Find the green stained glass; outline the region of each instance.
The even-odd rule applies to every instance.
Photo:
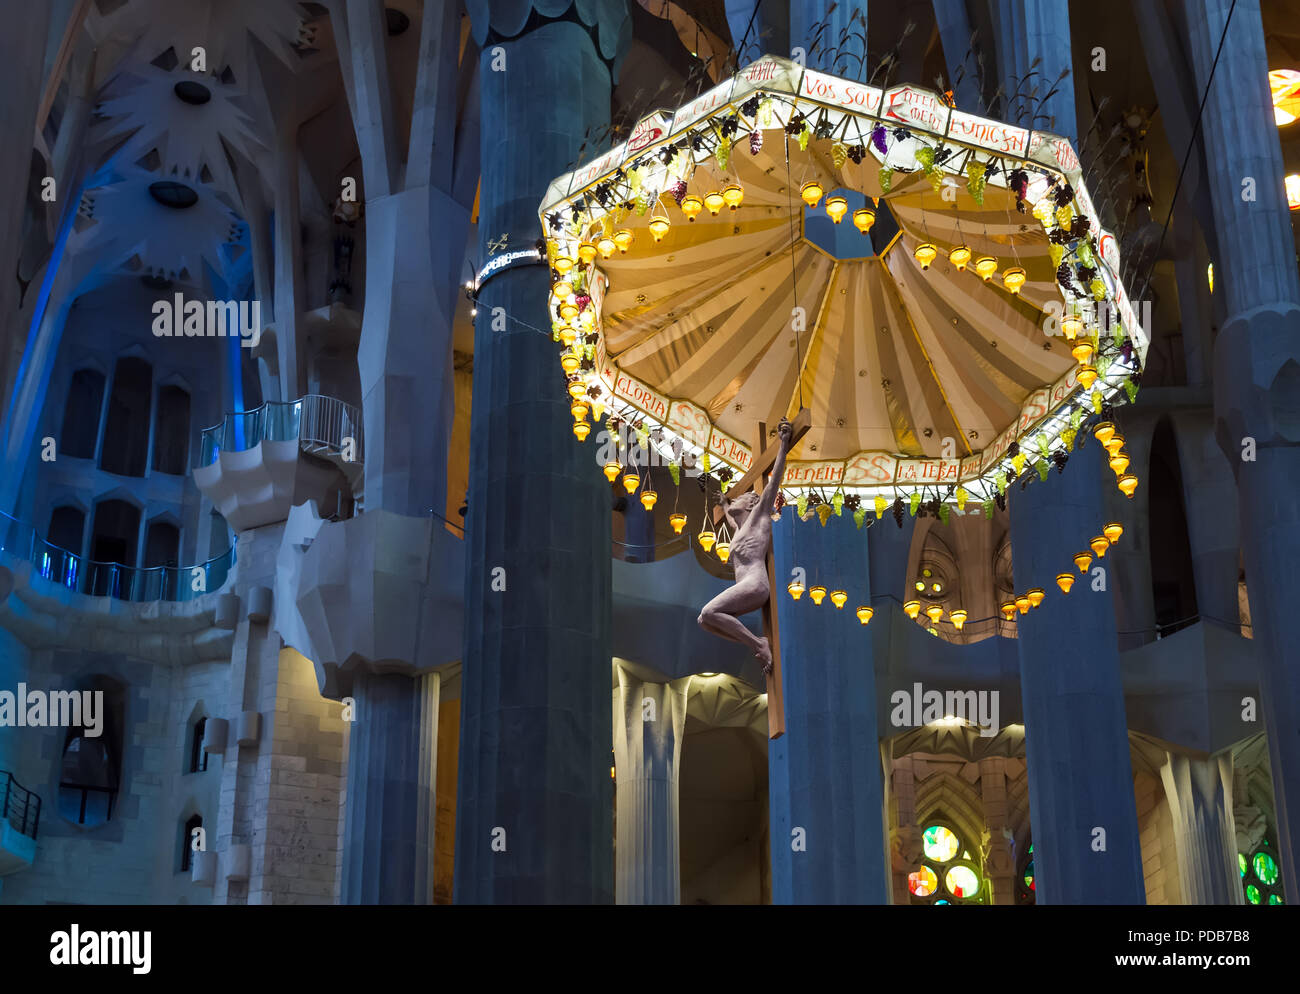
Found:
[[[1255,885],[1251,884],[1246,886],[1246,895],[1249,903],[1256,905],[1261,904],[1261,895],[1259,889]]]
[[[956,897],[973,897],[978,893],[980,884],[977,876],[971,868],[959,865],[951,868],[945,876],[945,885],[948,891]]]
[[[1247,857],[1240,852],[1238,856],[1240,874],[1243,879],[1245,877],[1248,869],[1248,864]]]
[[[934,893],[938,886],[938,879],[929,867],[923,866],[911,873],[908,878],[909,891],[919,897],[927,897]]]
[[[1254,855],[1252,863],[1255,875],[1260,881],[1267,885],[1272,885],[1278,878],[1278,867],[1274,859],[1265,852],[1258,852]]]
[[[923,833],[923,850],[926,857],[937,862],[946,862],[954,857],[960,847],[959,840],[952,831],[942,826],[934,825],[925,829]]]
[[[1032,858],[1027,865],[1024,874],[1024,882],[1027,888],[1032,891],[1035,890],[1034,863]]]
[[[1270,894],[1268,902],[1271,905],[1282,905],[1285,903],[1282,897],[1276,894]]]

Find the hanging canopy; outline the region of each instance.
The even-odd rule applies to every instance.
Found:
[[[1069,141],[956,112],[931,92],[908,86],[882,91],[768,56],[672,114],[658,112],[639,123],[628,142],[554,182],[540,211],[556,283],[549,302],[556,336],[575,339],[568,356],[582,360],[568,379],[583,384],[588,404],[654,430],[655,444],[672,459],[709,453],[712,465],[748,469],[757,426],[809,407],[813,426],[790,455],[785,488],[819,487],[894,497],[952,484],[983,500],[1025,463],[1011,458],[1017,443],[1031,464],[1071,445],[1081,418],[1131,391],[1148,342],[1120,283],[1116,240],[1100,226]],[[730,185],[744,191],[738,209],[700,210],[692,222],[681,209]],[[1062,314],[1079,314],[1084,324],[1075,341],[1061,334]],[[845,216],[837,226],[827,215],[828,197],[845,196]],[[985,281],[973,268],[983,256],[996,260],[997,274]],[[1097,355],[1079,361],[1070,350],[1091,335]],[[853,211],[871,210],[876,230],[860,233]],[[1024,270],[1023,286],[1013,293],[1001,276],[1010,269]],[[948,258],[951,249],[965,245],[971,254],[964,270]],[[1099,373],[1091,388],[1078,382],[1083,360]],[[937,257],[926,269],[916,255],[920,245],[933,245]],[[822,194],[810,208],[800,193],[813,180]],[[659,241],[650,228],[655,218],[669,224]]]

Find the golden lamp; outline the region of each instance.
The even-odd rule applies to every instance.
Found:
[[[962,631],[968,616],[968,612],[963,609],[959,609],[951,611],[949,617],[954,627],[958,632]]]
[[[1112,455],[1121,450],[1126,442],[1126,437],[1117,432],[1111,435],[1103,444],[1107,451]]]
[[[869,208],[861,208],[854,211],[852,218],[854,226],[864,235],[867,235],[874,224],[876,216],[874,211]]]
[[[1071,348],[1071,354],[1080,365],[1086,365],[1092,356],[1094,351],[1092,343],[1084,338],[1076,341],[1075,345]]]
[[[558,254],[554,261],[554,268],[558,274],[564,275],[574,268],[575,262],[573,258],[563,254]]]
[[[627,229],[622,229],[614,233],[613,239],[617,247],[621,253],[626,253],[634,241],[634,236],[632,231]],[[653,220],[651,226],[653,231]]]
[[[604,464],[603,471],[608,482],[612,484],[617,478],[621,471],[621,464],[615,461],[609,461]]]
[[[709,191],[704,198],[704,204],[712,216],[717,216],[726,204],[721,191]]]
[[[640,481],[639,475],[635,473],[628,473],[624,475],[623,481],[626,492],[630,494],[634,492],[639,485]]]
[[[1056,581],[1058,586],[1064,594],[1068,594],[1074,582],[1074,576],[1067,572],[1057,574]]]
[[[653,490],[644,490],[640,496],[640,500],[646,510],[652,510],[657,500],[657,492]]]
[[[857,617],[861,624],[865,626],[869,623],[874,614],[873,608],[866,606],[859,606],[856,611]]]
[[[1080,573],[1086,573],[1089,566],[1093,558],[1090,552],[1082,551],[1073,556],[1073,560]]]
[[[597,241],[596,246],[598,251],[603,259],[608,259],[613,255],[617,248],[617,244],[612,237],[608,235],[604,235]]]
[[[660,242],[670,229],[670,223],[667,217],[661,216],[652,218],[648,225],[650,231],[655,242]]]
[[[818,585],[811,588],[809,594],[816,605],[820,605],[826,594],[826,587]]]
[[[1091,365],[1081,365],[1077,373],[1078,379],[1085,389],[1091,389],[1098,377],[1097,370]]]
[[[912,600],[907,602],[903,606],[904,610],[908,617],[914,619],[918,616],[920,609],[920,600]]]
[[[830,596],[833,603],[837,609],[842,609],[848,598],[847,593],[843,590],[836,590],[831,592]]]
[[[918,245],[914,251],[914,256],[920,264],[922,270],[928,270],[931,264],[937,256],[937,249],[933,244],[925,242]]]
[[[1027,614],[1030,609],[1032,603],[1030,597],[1026,594],[1021,594],[1016,596],[1015,601],[1015,605],[1021,615]]]
[[[848,208],[847,199],[841,195],[835,195],[826,200],[825,208],[828,215],[834,224],[840,224],[847,212]]]
[[[941,605],[933,604],[926,608],[926,613],[931,622],[937,624],[941,618],[943,613]]]
[[[1103,534],[1113,546],[1123,534],[1123,528],[1121,524],[1117,522],[1110,522],[1103,529]]]
[[[1032,607],[1037,608],[1041,604],[1045,597],[1045,591],[1041,588],[1031,588],[1026,595]]]
[[[808,207],[816,207],[824,193],[824,189],[818,181],[813,180],[803,184],[800,190],[801,197]]]
[[[721,562],[725,563],[728,561],[731,547],[729,543],[725,542],[721,542],[716,544],[716,552]]]
[[[1116,429],[1115,425],[1109,421],[1101,421],[1095,427],[1093,433],[1097,440],[1104,446],[1115,433]]]
[[[562,277],[553,284],[552,291],[553,295],[561,301],[565,300],[573,295],[573,286],[571,281],[566,278]]]
[[[585,441],[591,430],[591,426],[584,421],[576,421],[573,427],[574,434],[580,442]]]
[[[976,260],[973,268],[978,275],[987,283],[997,271],[997,259],[991,256],[983,256]]]
[[[1010,621],[1014,620],[1014,616],[1016,611],[1016,605],[1014,601],[1007,601],[1000,605],[1000,611],[1006,620]]]
[[[716,533],[710,530],[702,530],[699,534],[698,539],[701,546],[705,552],[711,551],[716,541]]]
[[[970,248],[964,244],[953,247],[950,251],[948,256],[950,263],[954,265],[958,271],[964,271],[970,260],[972,255]]]
[[[1109,466],[1115,473],[1117,477],[1122,476],[1127,469],[1130,463],[1130,458],[1122,449],[1109,457]]]
[[[704,206],[703,201],[697,194],[689,194],[683,197],[680,207],[682,211],[687,217],[689,222],[694,222],[695,218],[702,210]]]
[[[571,413],[576,421],[581,421],[585,419],[590,409],[588,405],[584,402],[576,399],[571,405]]]
[[[788,584],[787,589],[793,600],[799,600],[804,592],[805,589],[804,584],[796,580],[793,580]]]
[[[736,211],[743,202],[744,192],[742,187],[735,182],[724,187],[722,191],[722,196],[726,204],[731,211]]]
[[[561,364],[562,368],[566,374],[571,374],[576,372],[580,364],[579,358],[575,352],[571,351],[565,351],[561,356]]]
[[[579,246],[578,253],[579,258],[584,265],[590,265],[595,259],[598,253],[597,246],[592,243],[583,241]]]
[[[1083,323],[1079,316],[1074,314],[1068,314],[1063,318],[1061,323],[1062,331],[1066,338],[1072,341],[1076,339],[1083,326]]]
[[[1118,487],[1130,500],[1133,496],[1138,484],[1138,480],[1137,476],[1130,474],[1125,474],[1118,479]]]
[[[675,534],[681,534],[684,526],[687,520],[686,514],[679,512],[670,515],[669,521]]]
[[[1106,551],[1109,547],[1109,540],[1103,535],[1096,535],[1090,541],[1090,546],[1096,556],[1099,559],[1104,557]]]
[[[1020,267],[1011,267],[1003,272],[1002,278],[1004,287],[1012,294],[1018,294],[1026,281],[1026,275],[1024,269]]]

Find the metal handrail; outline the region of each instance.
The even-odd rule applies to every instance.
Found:
[[[3,798],[0,802],[0,821],[6,821],[21,834],[35,840],[38,827],[42,801],[38,795],[20,785],[9,771],[0,771],[0,790]]]
[[[309,394],[293,401],[268,401],[253,410],[227,413],[222,422],[203,430],[200,461],[203,466],[211,465],[223,451],[245,451],[264,441],[298,441],[303,444],[318,445],[342,453],[346,438],[353,441],[352,463],[362,464],[364,449],[362,414],[359,409],[336,398],[315,394]]]
[[[236,560],[236,547],[232,544],[227,551],[202,563],[191,566],[134,567],[114,562],[101,562],[88,559],[41,538],[33,526],[0,510],[0,550],[32,562],[37,575],[75,591],[91,596],[108,596],[131,602],[184,602],[216,590],[224,585]],[[194,570],[202,570],[203,583],[195,584],[200,575]]]

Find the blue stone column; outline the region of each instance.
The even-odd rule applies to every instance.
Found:
[[[831,517],[824,528],[814,519],[801,523],[790,507],[772,527],[787,730],[785,735],[769,743],[769,776],[772,900],[773,904],[886,904],[889,896],[883,817],[883,783],[876,718],[875,674],[870,630],[855,618],[856,606],[869,604],[868,530],[857,531],[850,515]],[[844,608],[837,610],[828,597],[817,607],[806,594],[796,603],[784,588],[796,566],[806,569],[808,588],[820,583],[830,591],[842,587],[850,596]]]
[[[867,0],[789,0],[791,48],[801,47],[805,49],[805,63],[808,67],[863,82],[867,79],[869,69],[866,60],[866,26]],[[854,17],[855,10],[860,11],[860,17]],[[816,38],[816,51],[811,50]]]
[[[414,678],[400,673],[378,674],[362,667],[353,679],[354,721],[349,727],[347,792],[345,802],[342,904],[432,904],[437,727],[440,685],[437,674]]]
[[[548,272],[539,266],[509,268],[486,281],[479,291],[466,545],[467,574],[455,890],[457,903],[612,903],[614,895],[609,763],[611,744],[611,525],[609,489],[591,443],[577,442],[547,312]],[[608,122],[612,74],[584,25],[570,21],[544,23],[508,41],[492,39],[481,16],[473,26],[481,46],[482,160],[480,259],[489,258],[489,243],[507,235],[509,249],[531,246],[542,233],[535,214],[548,185],[576,157],[588,128]],[[601,21],[601,39],[627,15],[625,2],[609,0],[581,8]],[[491,7],[492,27],[513,35],[522,29],[505,5]],[[503,331],[484,318],[498,307],[507,318]],[[493,71],[493,48],[504,49],[505,71]]]
[[[1206,0],[1188,20],[1189,46],[1199,91],[1208,88],[1204,111],[1205,152],[1218,255],[1215,259],[1216,289],[1222,284],[1226,318],[1214,343],[1214,401],[1217,439],[1236,477],[1241,544],[1261,674],[1261,708],[1267,733],[1279,835],[1281,872],[1288,896],[1300,891],[1300,645],[1293,637],[1295,606],[1300,597],[1300,495],[1300,281],[1283,183],[1284,165],[1267,82],[1268,63],[1258,0],[1239,0],[1228,24],[1229,1]],[[1212,83],[1209,74],[1222,37],[1223,45]]]
[[[1094,441],[1073,456],[1065,472],[1010,492],[1011,541],[1016,592],[1042,587],[1048,594],[1039,608],[1017,617],[1031,822],[1033,830],[1037,901],[1044,904],[1145,904],[1144,881],[1112,596],[1109,590],[1093,591],[1091,575],[1078,575],[1070,595],[1061,594],[1054,576],[1073,567],[1072,559],[1101,528],[1104,486],[1113,486],[1113,477]],[[1093,561],[1110,573],[1109,559]]]
[[[965,0],[933,0],[933,7],[948,73],[948,85],[953,91],[957,107],[968,113],[979,113],[981,109],[979,86],[976,74],[978,67],[973,54],[970,50],[972,31]]]

